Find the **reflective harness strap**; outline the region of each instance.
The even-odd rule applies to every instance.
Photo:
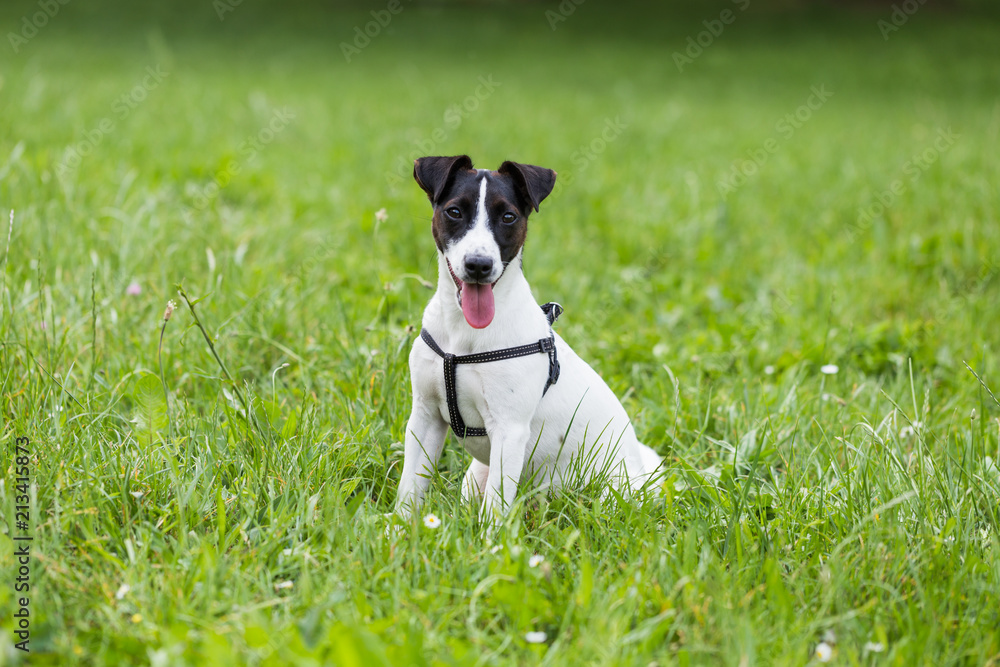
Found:
[[[549,356],[549,375],[543,390],[543,396],[550,386],[556,383],[559,377],[560,370],[553,333],[548,337],[529,344],[487,352],[465,355],[457,355],[446,353],[440,348],[426,329],[421,329],[421,338],[432,350],[444,360],[444,377],[451,428],[459,438],[487,436],[486,429],[481,427],[467,427],[460,413],[458,406],[456,380],[456,364],[484,363],[543,353]],[[541,306],[551,327],[563,310],[559,304],[551,302]]]

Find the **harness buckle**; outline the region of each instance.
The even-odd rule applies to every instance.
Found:
[[[543,397],[550,386],[554,384],[558,381],[560,374],[560,365],[557,356],[556,348],[554,338],[554,334],[548,338],[540,341],[540,346],[543,351],[547,353],[549,360],[549,373],[547,381],[543,391]]]
[[[560,363],[556,360],[552,359],[550,362],[550,369],[547,388],[551,385],[557,383],[560,375]]]

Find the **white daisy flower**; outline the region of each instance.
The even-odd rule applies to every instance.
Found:
[[[825,663],[831,660],[833,656],[833,649],[830,644],[821,641],[816,647],[815,652],[815,656],[820,662]]]
[[[116,592],[114,597],[118,600],[122,600],[127,593],[128,594],[131,589],[128,584],[122,584]]]
[[[839,371],[839,367],[834,364],[826,364],[820,368],[822,374],[829,375],[836,375]]]
[[[442,523],[441,521],[434,513],[426,515],[423,519],[424,526],[430,529],[436,529],[440,527]]]
[[[863,647],[864,652],[868,652],[879,653],[883,652],[885,648],[884,644],[877,642],[866,642]]]
[[[525,641],[532,644],[537,644],[544,643],[547,638],[547,634],[543,631],[534,631],[525,633]]]
[[[775,374],[776,370],[775,366],[772,365],[768,365],[764,367],[764,373],[769,376]]]
[[[538,566],[544,561],[544,557],[538,554],[535,554],[530,557],[528,562],[529,566],[533,568]]]

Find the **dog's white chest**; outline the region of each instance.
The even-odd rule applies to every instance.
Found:
[[[492,429],[502,424],[505,414],[523,414],[526,409],[533,413],[542,397],[542,392],[548,373],[548,357],[539,355],[475,364],[455,364],[456,407],[466,427]],[[443,359],[418,340],[411,358],[411,369],[414,392],[429,408],[438,413],[445,422],[452,424],[452,411],[448,401]],[[463,445],[480,462],[489,464],[490,442],[489,437],[471,436],[462,439]]]

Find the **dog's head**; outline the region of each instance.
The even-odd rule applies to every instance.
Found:
[[[432,230],[437,247],[444,257],[456,285],[458,302],[468,323],[475,328],[484,328],[491,323],[495,314],[493,288],[508,264],[518,256],[526,237],[528,216],[552,192],[557,173],[549,169],[506,161],[496,171],[476,170],[467,155],[447,157],[427,157],[416,159],[414,166],[414,178],[427,194],[434,208]]]

